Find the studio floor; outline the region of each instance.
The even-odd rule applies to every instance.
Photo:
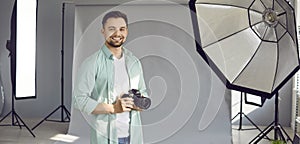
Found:
[[[260,132],[259,130],[252,126],[241,126],[242,130],[238,130],[239,126],[237,125],[233,125],[232,128],[232,138],[233,144],[247,144],[253,140]],[[283,129],[287,132],[290,138],[293,139],[294,135],[294,134],[293,130],[289,127],[284,127]],[[271,141],[268,140],[264,138],[265,139],[260,140],[258,144],[271,144]],[[275,138],[274,137],[273,134],[274,130],[273,130],[269,133],[268,137],[271,139]],[[259,127],[262,131],[265,127]],[[289,143],[287,144],[291,144],[293,143],[289,141]],[[251,130],[248,130],[249,129]]]
[[[35,128],[33,132],[36,136],[34,139],[33,137],[25,127],[20,128],[16,126],[0,126],[0,144],[52,144],[56,141],[63,141],[70,140],[69,137],[64,137],[64,134],[66,134],[68,129],[68,123],[62,123],[46,121],[40,125],[36,128]],[[232,138],[233,144],[247,144],[259,133],[259,129],[248,130],[237,130],[238,126],[234,125],[232,131]],[[31,128],[35,126],[40,120],[41,119],[37,120],[25,120],[27,125]],[[284,128],[290,136],[292,139],[293,137],[293,130],[290,128]],[[262,139],[259,143],[260,144],[270,144],[271,142],[266,139]],[[245,129],[252,128],[251,126],[242,126],[242,129]],[[1,122],[1,124],[10,123],[11,123],[9,119],[8,121]],[[269,136],[272,138],[272,131]],[[262,130],[265,127],[261,127]]]
[[[21,130],[18,126],[0,126],[0,144],[53,144],[56,140],[61,139],[63,135],[67,133],[69,123],[52,122],[48,121],[44,121],[42,124],[37,127],[32,131],[35,135],[35,139],[28,130],[24,127],[23,126]],[[37,123],[41,121],[41,119],[35,120],[26,120],[25,118],[24,122],[25,120],[26,125],[30,128],[34,127]],[[11,124],[11,120],[6,120],[0,124],[6,124]]]

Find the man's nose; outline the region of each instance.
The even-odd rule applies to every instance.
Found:
[[[114,30],[116,31],[112,34],[116,35],[120,35],[121,34],[120,30]]]

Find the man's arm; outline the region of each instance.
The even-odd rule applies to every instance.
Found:
[[[95,78],[97,71],[97,66],[96,61],[97,57],[96,53],[86,59],[85,59],[79,68],[78,71],[74,85],[73,97],[74,107],[78,109],[82,112],[89,114],[93,113],[92,112],[98,104],[97,100],[91,98],[91,93],[95,85]]]
[[[119,96],[114,104],[99,103],[96,107],[92,112],[92,114],[113,114],[125,112],[132,111],[130,110],[134,107],[134,103],[132,98],[121,98]]]
[[[100,102],[92,112],[92,114],[106,114],[113,113],[114,109],[112,104],[101,103]]]

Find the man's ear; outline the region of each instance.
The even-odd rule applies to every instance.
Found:
[[[100,31],[103,35],[104,33],[104,29],[102,27]]]

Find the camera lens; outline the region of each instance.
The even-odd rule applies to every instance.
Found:
[[[134,101],[135,105],[142,109],[144,109],[144,110],[149,108],[151,104],[151,100],[149,98],[145,97],[134,97]]]

